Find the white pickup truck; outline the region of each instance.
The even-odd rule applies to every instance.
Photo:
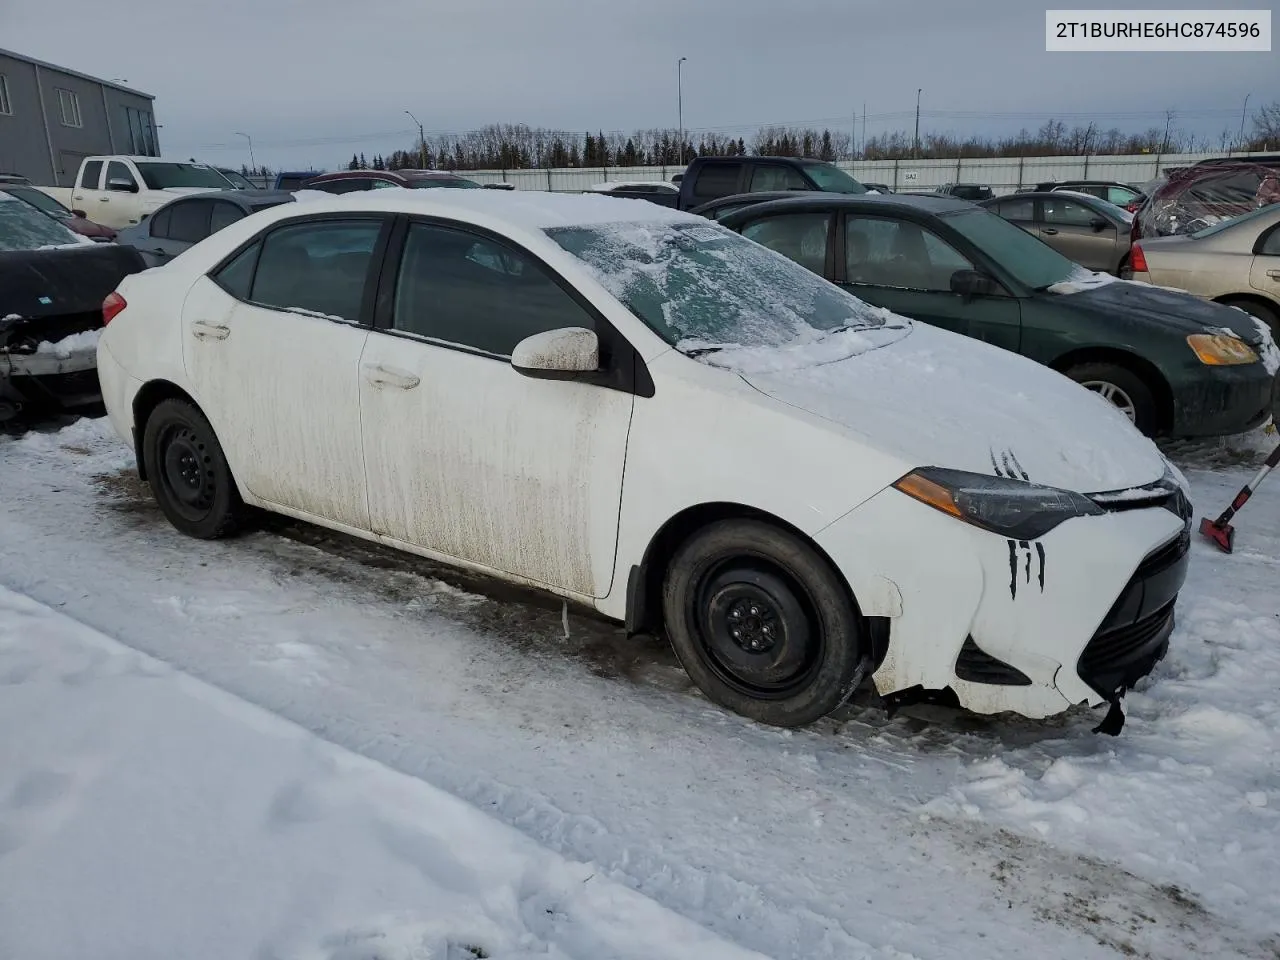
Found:
[[[234,188],[213,166],[192,162],[167,161],[156,158],[117,156],[89,156],[82,161],[73,187],[42,187],[38,188],[67,207],[100,224],[119,229],[137,224],[160,206],[182,195]]]

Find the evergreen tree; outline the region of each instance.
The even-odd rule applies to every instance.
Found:
[[[360,169],[359,159],[354,153],[352,159],[346,168],[350,171],[354,171]]]
[[[823,132],[819,154],[820,159],[827,161],[834,161],[836,158],[830,130],[824,130]]]

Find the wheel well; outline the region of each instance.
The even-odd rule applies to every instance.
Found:
[[[1072,367],[1086,363],[1108,363],[1122,367],[1140,378],[1151,390],[1156,403],[1158,424],[1156,433],[1166,433],[1173,427],[1173,394],[1168,382],[1156,366],[1144,358],[1120,349],[1101,347],[1094,347],[1075,350],[1057,358],[1049,365],[1056,371],[1064,374]]]
[[[1280,317],[1280,306],[1265,297],[1251,294],[1232,294],[1215,298],[1213,302],[1229,306],[1245,302],[1264,308],[1274,316]]]
[[[133,401],[133,436],[135,456],[140,479],[147,481],[142,445],[147,421],[154,410],[161,402],[171,399],[183,400],[199,408],[191,396],[170,381],[155,380],[147,383],[136,394]]]
[[[855,596],[843,574],[824,549],[809,536],[791,524],[767,512],[744,505],[725,502],[712,502],[687,508],[669,519],[652,538],[639,565],[632,568],[628,585],[626,627],[627,633],[648,632],[659,634],[662,626],[661,594],[664,575],[677,549],[696,532],[714,523],[729,519],[753,519],[777,527],[802,541],[826,561],[839,579],[856,614],[866,622],[873,667],[878,667],[888,649],[888,618],[863,617]]]

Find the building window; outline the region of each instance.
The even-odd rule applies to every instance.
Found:
[[[61,116],[61,121],[64,126],[79,128],[83,125],[78,97],[76,93],[65,89],[57,89]]]
[[[11,99],[7,83],[7,79],[4,75],[0,74],[0,115],[13,115]]]
[[[129,144],[129,150],[133,155],[144,156],[158,156],[153,115],[150,111],[127,107],[122,108]]]

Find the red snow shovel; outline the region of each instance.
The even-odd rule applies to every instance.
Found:
[[[1280,463],[1280,444],[1268,457],[1261,468],[1251,481],[1243,487],[1226,510],[1215,521],[1203,517],[1200,527],[1200,532],[1215,543],[1224,553],[1231,553],[1233,549],[1234,529],[1230,522],[1236,513],[1246,504],[1265,476]]]

